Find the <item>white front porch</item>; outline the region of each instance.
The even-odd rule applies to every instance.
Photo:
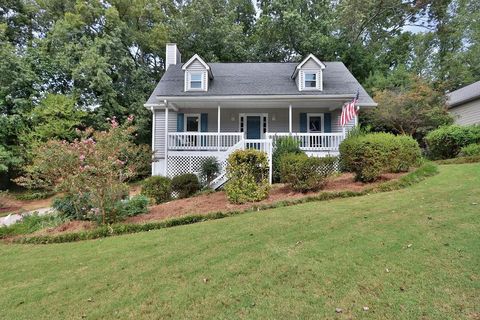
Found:
[[[339,99],[308,100],[234,101],[180,101],[172,102],[164,101],[166,108],[154,110],[153,135],[153,149],[155,156],[152,168],[153,174],[172,177],[184,173],[200,173],[202,163],[208,158],[216,158],[220,163],[224,174],[228,155],[235,150],[252,148],[265,151],[270,160],[278,138],[292,136],[307,155],[321,157],[328,155],[338,155],[339,146],[349,129],[355,125],[356,121],[352,121],[347,127],[340,127],[339,120],[342,105],[347,99]]]

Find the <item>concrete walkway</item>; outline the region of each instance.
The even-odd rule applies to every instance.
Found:
[[[10,215],[4,217],[0,217],[0,227],[7,226],[9,226],[23,219],[23,216],[30,215],[36,213],[41,216],[51,213],[54,210],[50,207],[46,208],[42,208],[26,212],[19,214],[8,214]]]

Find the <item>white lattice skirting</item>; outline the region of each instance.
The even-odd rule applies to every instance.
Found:
[[[175,155],[167,157],[167,176],[172,178],[181,174],[189,173],[193,173],[200,177],[201,167],[203,162],[210,158],[215,158],[215,156],[191,155]]]

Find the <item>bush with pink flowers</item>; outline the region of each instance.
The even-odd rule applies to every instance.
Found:
[[[72,142],[51,140],[37,147],[33,151],[34,159],[32,164],[27,167],[26,174],[15,181],[19,184],[32,189],[49,189],[69,195],[78,200],[83,195],[88,194],[92,208],[92,213],[100,215],[101,223],[111,223],[117,221],[116,203],[128,195],[128,185],[124,182],[135,177],[138,173],[139,166],[145,165],[138,161],[139,147],[133,143],[133,134],[135,129],[132,125],[132,117],[125,124],[121,125],[114,119],[110,121],[110,127],[108,131],[96,131],[89,129],[79,133],[81,138]],[[80,204],[71,203],[76,210],[81,211]]]

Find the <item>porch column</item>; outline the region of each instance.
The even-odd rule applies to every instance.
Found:
[[[165,161],[164,172],[164,176],[167,176],[168,170],[167,172],[167,168],[168,160],[167,162],[168,152],[168,110],[168,101],[166,100],[164,100],[165,106]]]
[[[220,141],[221,141],[220,137],[221,127],[221,109],[220,104],[218,104],[217,109],[217,151],[220,151]]]
[[[292,106],[290,103],[289,108],[289,133],[292,133]]]
[[[154,174],[154,167],[155,167],[154,163],[155,155],[155,112],[154,107],[151,107],[152,117],[152,158],[151,171],[153,176]]]

